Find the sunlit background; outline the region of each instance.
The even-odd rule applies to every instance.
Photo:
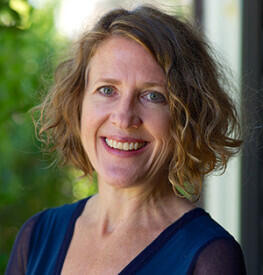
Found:
[[[181,14],[198,25],[203,31],[218,53],[218,58],[232,68],[234,81],[238,92],[233,96],[241,113],[242,51],[242,11],[244,0],[172,0],[160,1],[83,0],[1,0],[0,5],[0,156],[0,274],[4,271],[14,238],[22,223],[33,214],[45,208],[59,205],[80,199],[97,191],[95,174],[92,180],[80,178],[81,174],[70,167],[62,168],[55,166],[50,167],[53,158],[40,153],[40,144],[34,137],[34,130],[28,110],[40,102],[41,95],[45,93],[52,82],[54,68],[60,60],[64,59],[71,42],[75,40],[82,31],[90,27],[103,12],[119,7],[131,8],[143,3],[156,5],[171,13]],[[234,235],[237,240],[242,242],[241,225],[241,211],[242,207],[241,194],[241,154],[231,161],[226,173],[222,176],[211,176],[205,179],[203,195],[200,204],[221,224]]]
[[[192,2],[191,0],[167,1],[154,1],[148,0],[135,1],[127,0],[122,1],[116,0],[112,1],[106,0],[91,0],[87,1],[77,0],[63,0],[61,4],[57,14],[56,24],[59,32],[60,32],[68,37],[72,38],[88,25],[92,25],[92,24],[102,13],[107,11],[113,8],[120,7],[132,8],[139,4],[154,4],[155,6],[159,6],[168,10],[174,10],[177,5],[181,12],[187,13],[190,15],[191,12]]]

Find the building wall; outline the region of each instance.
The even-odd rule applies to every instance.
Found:
[[[239,109],[240,103],[240,89],[241,35],[240,20],[241,22],[241,1],[237,0],[223,0],[219,1],[215,0],[203,0],[203,28],[205,33],[212,45],[216,49],[219,61],[232,69],[233,73],[233,85],[237,85],[237,91],[232,95]],[[240,154],[231,160],[225,173],[220,176],[214,175],[207,178],[204,186],[205,192],[205,196],[204,203],[205,207],[212,216],[231,233],[232,233],[237,240],[240,240],[240,188],[241,184],[240,175]]]

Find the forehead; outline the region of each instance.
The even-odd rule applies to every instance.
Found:
[[[131,78],[136,77],[137,81],[141,78],[148,81],[156,81],[164,84],[165,80],[165,75],[162,68],[157,62],[148,49],[137,42],[131,39],[119,36],[112,36],[101,43],[98,47],[90,61],[88,70],[89,72],[89,78],[95,78],[99,77],[103,74],[104,77],[120,77]]]

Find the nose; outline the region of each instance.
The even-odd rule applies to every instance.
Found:
[[[128,98],[123,98],[118,102],[110,116],[111,123],[119,128],[125,129],[132,128],[138,128],[142,124],[142,120],[139,115],[138,111],[136,109],[135,103],[132,99]]]

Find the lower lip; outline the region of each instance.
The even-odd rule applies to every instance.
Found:
[[[147,144],[141,148],[137,150],[128,151],[116,149],[108,146],[105,140],[105,138],[101,138],[103,144],[106,150],[110,153],[120,157],[129,157],[138,155],[142,153],[148,145],[149,144]]]

